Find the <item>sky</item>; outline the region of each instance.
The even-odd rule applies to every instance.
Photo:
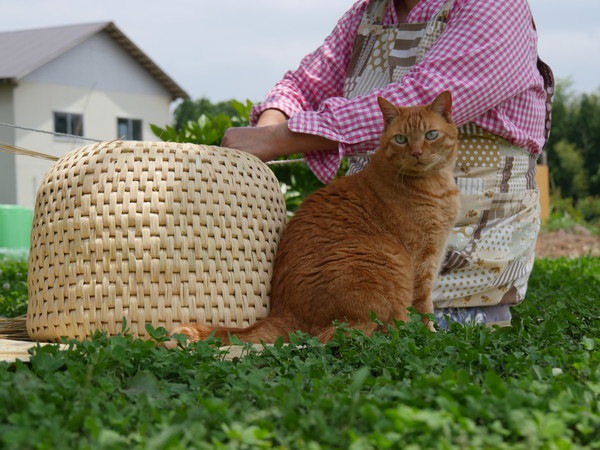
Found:
[[[303,56],[319,46],[354,0],[180,0],[0,0],[0,32],[5,31],[82,23],[111,21],[195,99],[203,96],[214,102],[232,99],[258,101],[286,71],[296,67]],[[600,90],[600,0],[529,0],[538,29],[540,55],[552,68],[557,79],[571,79],[573,91],[591,93]]]

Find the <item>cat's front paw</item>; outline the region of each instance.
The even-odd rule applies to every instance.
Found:
[[[429,320],[426,324],[426,325],[429,330],[429,331],[434,332],[434,333],[438,331],[436,329],[433,321]]]
[[[428,329],[429,331],[433,332],[437,332],[437,330],[435,327],[435,323],[431,320],[425,315],[422,316],[422,321]]]

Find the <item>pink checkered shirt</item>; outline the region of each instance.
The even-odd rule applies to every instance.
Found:
[[[376,149],[383,124],[376,97],[383,96],[395,104],[408,106],[428,103],[445,89],[453,93],[453,118],[458,126],[471,122],[534,154],[540,153],[544,143],[545,95],[543,80],[536,67],[537,55],[537,37],[532,25],[532,16],[526,0],[456,0],[450,12],[446,30],[421,62],[415,65],[402,80],[364,96],[349,99],[343,98],[343,87],[356,33],[369,0],[358,0],[341,19],[321,47],[303,59],[298,69],[288,72],[267,95],[263,103],[254,107],[251,119],[254,124],[264,110],[272,108],[280,110],[289,117],[288,127],[291,131],[317,135],[339,142],[338,152],[313,151],[306,154],[308,164],[319,179],[327,183],[335,176],[344,155]],[[443,6],[444,0],[421,0],[413,9],[407,19],[409,23],[427,22]],[[398,22],[391,0],[382,25],[392,25]]]

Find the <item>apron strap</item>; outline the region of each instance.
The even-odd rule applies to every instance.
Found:
[[[543,79],[544,83],[544,88],[546,95],[546,111],[544,135],[545,139],[544,147],[548,142],[551,129],[552,107],[555,91],[555,82],[554,75],[550,67],[538,56],[537,61],[537,68]],[[535,31],[537,32],[537,30],[534,19],[532,17],[532,24]]]

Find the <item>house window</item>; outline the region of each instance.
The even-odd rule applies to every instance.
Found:
[[[130,140],[142,140],[142,121],[138,119],[130,119],[118,118],[117,129],[117,138],[121,139]]]
[[[54,112],[54,130],[56,133],[71,134],[69,135],[83,136],[83,116],[79,114],[60,112]]]

